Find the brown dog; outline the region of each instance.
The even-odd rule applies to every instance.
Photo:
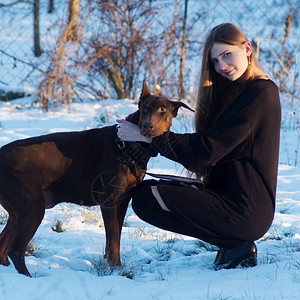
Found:
[[[7,266],[10,258],[19,273],[30,276],[24,258],[26,247],[35,233],[43,218],[45,209],[50,208],[61,202],[70,202],[82,205],[91,206],[100,204],[106,232],[106,241],[105,256],[111,265],[120,265],[120,236],[124,218],[130,198],[129,190],[142,180],[144,176],[147,162],[151,155],[149,151],[149,144],[144,145],[140,142],[137,153],[135,147],[137,143],[125,143],[117,138],[115,125],[101,128],[77,132],[66,132],[52,134],[16,141],[4,146],[0,150],[0,203],[9,214],[8,221],[0,236],[0,264]],[[170,101],[167,97],[151,95],[144,80],[143,88],[139,103],[139,110],[126,118],[129,121],[139,125],[142,134],[152,137],[157,136],[168,130],[180,106],[191,109],[181,102]],[[134,157],[145,149],[147,154],[141,159]]]

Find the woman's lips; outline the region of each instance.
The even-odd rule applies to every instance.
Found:
[[[233,69],[224,73],[227,75],[227,76],[231,74],[233,74],[231,73],[235,70]]]

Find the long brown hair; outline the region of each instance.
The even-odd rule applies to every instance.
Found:
[[[254,55],[253,50],[248,59],[249,64],[247,69],[240,80],[236,81],[230,81],[225,78],[216,72],[210,58],[210,54],[212,47],[215,43],[220,43],[238,46],[245,44],[248,40],[244,33],[236,26],[231,23],[224,23],[215,27],[209,32],[204,45],[202,63],[199,86],[197,96],[197,104],[195,118],[195,124],[196,132],[203,132],[209,129],[218,119],[234,98],[240,91],[247,80],[255,79],[254,72],[260,69]],[[264,72],[260,71],[261,75]]]
[[[216,122],[232,101],[241,91],[247,81],[265,75],[258,65],[253,50],[248,59],[249,64],[247,69],[239,80],[232,81],[228,80],[216,72],[210,58],[210,53],[212,48],[215,43],[220,43],[238,46],[241,46],[249,41],[243,32],[238,27],[231,23],[224,23],[215,27],[209,32],[204,45],[202,63],[199,86],[197,96],[197,103],[195,117],[195,126],[196,132],[205,132]],[[211,169],[210,167],[204,167],[193,171],[204,181],[209,182]]]

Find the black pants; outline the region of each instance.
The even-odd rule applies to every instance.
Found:
[[[133,190],[132,207],[136,214],[144,221],[160,228],[181,234],[194,237],[220,247],[229,248],[238,247],[248,240],[253,240],[251,234],[251,230],[248,226],[248,220],[224,201],[224,199],[211,191],[206,189],[200,190],[192,188],[168,185],[160,185],[156,180],[147,180]],[[157,185],[158,190],[165,204],[170,212],[163,210],[154,196],[150,187],[155,185]]]

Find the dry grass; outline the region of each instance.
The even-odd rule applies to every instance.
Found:
[[[2,225],[6,224],[6,223],[8,219],[8,214],[5,210],[0,207],[0,225]]]
[[[60,233],[65,231],[66,229],[64,222],[61,220],[56,220],[52,226],[53,227],[51,227],[53,231]]]
[[[32,241],[31,240],[27,246],[25,254],[25,256],[36,256],[36,251],[37,253],[40,249],[40,248],[36,242]]]
[[[91,268],[92,271],[96,272],[99,277],[104,276],[117,275],[125,277],[131,279],[133,279],[135,272],[135,268],[132,266],[127,265],[124,263],[120,266],[110,266],[107,261],[107,260],[102,257],[99,257],[99,258],[91,260],[92,267]]]

